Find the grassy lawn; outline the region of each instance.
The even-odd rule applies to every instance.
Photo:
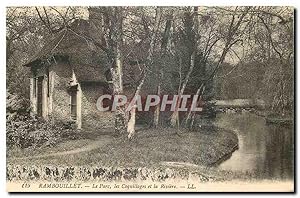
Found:
[[[123,138],[116,138],[110,135],[83,135],[82,139],[74,140],[70,140],[63,142],[52,148],[47,147],[43,148],[28,149],[22,150],[15,149],[9,152],[7,159],[9,164],[44,165],[53,165],[88,166],[127,167],[147,167],[156,166],[164,162],[175,162],[190,163],[200,165],[212,165],[222,159],[225,155],[229,154],[237,147],[238,141],[236,135],[231,132],[219,129],[205,129],[195,132],[190,132],[182,129],[179,134],[177,129],[166,128],[164,129],[143,129],[138,131],[134,139],[130,141]]]
[[[13,158],[20,158],[36,156],[47,154],[51,154],[55,153],[60,152],[71,150],[79,148],[86,146],[90,144],[91,140],[87,139],[79,139],[75,140],[70,140],[62,142],[56,145],[54,146],[56,147],[44,147],[36,148],[30,147],[25,149],[15,148],[14,148],[7,152],[7,155],[8,159]]]

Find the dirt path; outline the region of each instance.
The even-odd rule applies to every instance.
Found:
[[[113,140],[105,138],[104,138],[100,140],[93,141],[88,145],[82,147],[67,151],[52,153],[41,155],[32,156],[15,158],[10,158],[10,160],[16,160],[35,159],[51,157],[61,156],[66,155],[70,155],[77,154],[90,151],[97,149],[106,145]]]

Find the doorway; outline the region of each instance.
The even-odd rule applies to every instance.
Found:
[[[40,77],[38,77],[37,80],[37,91],[36,89],[37,93],[37,112],[38,116],[42,117],[43,115],[43,79],[44,77],[42,76]]]

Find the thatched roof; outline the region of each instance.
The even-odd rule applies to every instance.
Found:
[[[66,28],[55,34],[46,45],[27,62],[24,66],[30,67],[38,65],[45,60],[61,56],[67,57],[70,64],[73,68],[79,80],[83,81],[90,80],[88,81],[95,80],[93,81],[101,80],[105,81],[104,72],[110,67],[107,65],[106,56],[100,51],[102,50],[97,50],[96,46],[91,41],[89,38],[89,22],[85,20],[77,20],[73,22],[70,28]]]
[[[63,29],[52,37],[43,48],[30,59],[24,66],[30,67],[42,65],[42,62],[47,62],[47,60],[57,59],[61,57],[64,57],[74,69],[77,79],[82,82],[85,81],[98,81],[105,82],[106,80],[105,76],[110,67],[105,53],[95,45],[91,38],[94,40],[98,38],[101,33],[94,23],[95,21],[79,19],[73,22],[70,27]],[[133,84],[133,82],[139,80],[141,75],[140,66],[136,65],[136,62],[146,59],[147,51],[147,42],[136,46],[129,45],[123,46],[123,52],[127,55],[127,59],[125,58],[123,65],[123,70],[124,74],[123,79],[124,85]],[[141,61],[140,64],[144,64]]]

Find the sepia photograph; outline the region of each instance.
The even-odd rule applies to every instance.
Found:
[[[6,67],[6,191],[12,192],[295,192],[295,58],[294,54],[295,30],[295,7],[285,6],[102,6],[6,6],[6,13]]]

